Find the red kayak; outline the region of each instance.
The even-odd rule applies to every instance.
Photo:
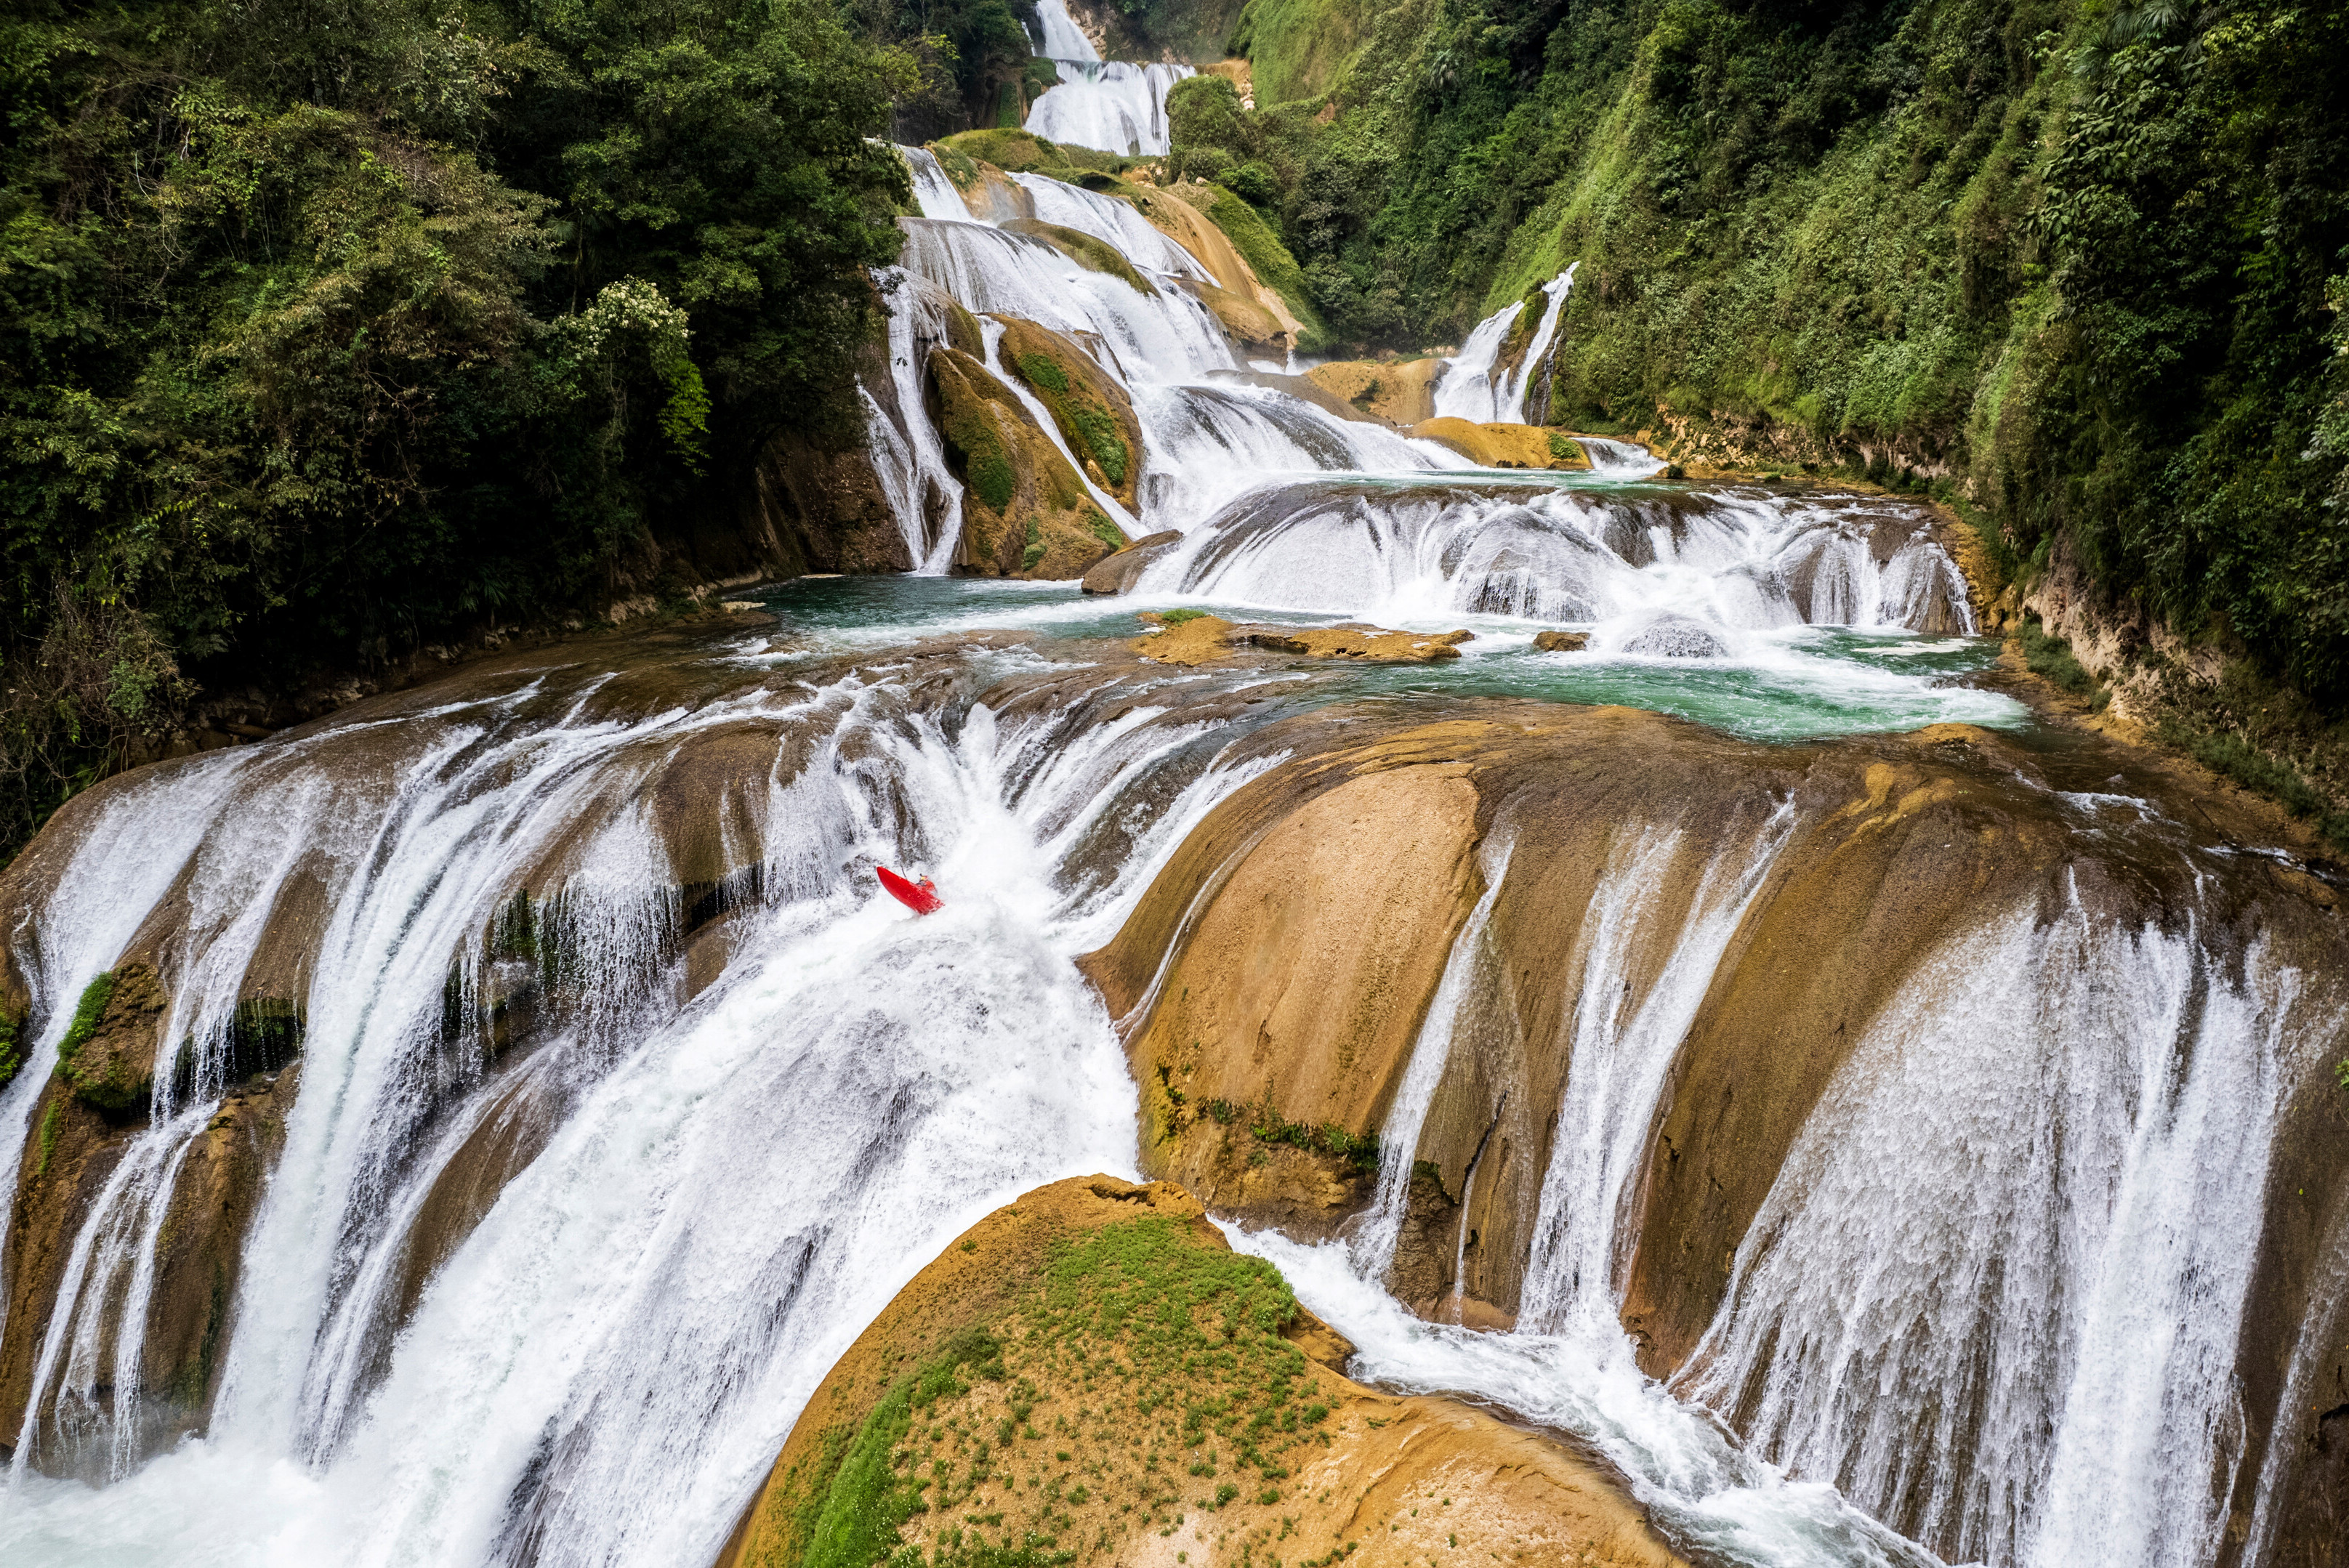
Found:
[[[887,868],[876,868],[876,876],[885,889],[900,902],[920,914],[931,913],[943,907],[943,901],[938,895],[931,880],[926,876],[916,884]]]

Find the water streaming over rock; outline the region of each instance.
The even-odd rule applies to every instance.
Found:
[[[150,1105],[91,1168],[39,1322],[0,1326],[27,1349],[0,1538],[16,1562],[705,1563],[824,1367],[944,1239],[994,1203],[1052,1176],[1135,1167],[1134,1092],[1113,1026],[1072,958],[1108,941],[1189,831],[1281,758],[1244,743],[1290,676],[1173,672],[991,641],[964,622],[874,631],[853,655],[818,647],[523,661],[264,744],[149,769],[84,797],[10,871],[8,947],[48,1060],[89,978],[136,955],[169,982]],[[1346,1242],[1250,1241],[1363,1346],[1366,1376],[1496,1399],[1600,1452],[1680,1542],[1746,1563],[1930,1563],[1931,1549],[2000,1563],[2205,1563],[2244,1501],[2257,1562],[2290,1466],[2236,1383],[2281,1111],[2322,1068],[2302,976],[2257,944],[2220,942],[2182,892],[2167,923],[2070,906],[1988,910],[1868,1017],[1737,1245],[1730,1290],[1668,1393],[1617,1322],[1661,1128],[1707,995],[1737,957],[1793,835],[1827,816],[1759,794],[1716,836],[1633,801],[1598,853],[1553,1055],[1564,1065],[1537,1184],[1516,1334],[1479,1335],[1411,1319],[1383,1293],[1441,1088],[1477,1030],[1521,1026],[1496,935],[1510,880],[1537,874],[1506,823],[1481,842],[1481,881],[1382,1116],[1386,1165]],[[886,374],[863,387],[875,471],[912,562],[935,575],[954,562],[964,493],[926,405],[928,356],[975,312],[983,359],[1081,475],[1084,466],[999,347],[1013,317],[1061,332],[1129,395],[1144,449],[1132,511],[1089,479],[1091,499],[1126,531],[1186,531],[1141,577],[1142,595],[1446,625],[1465,615],[1520,648],[1538,623],[1589,627],[1576,669],[1627,669],[1629,698],[1669,707],[1639,672],[1684,665],[1743,682],[1810,627],[1961,635],[1973,628],[1963,583],[1923,510],[1889,498],[1661,485],[1640,449],[1590,437],[1591,475],[1502,476],[1244,366],[1201,284],[1239,288],[1123,201],[1029,174],[993,188],[1026,217],[1113,246],[1132,274],[1081,263],[1069,238],[983,222],[935,156],[909,149],[916,204],[901,265],[876,277],[890,315]],[[240,1011],[259,995],[297,1007],[302,1057],[246,1158],[261,1192],[200,1367],[156,1370],[179,1193],[233,1116]],[[1030,129],[1114,151],[1152,150],[1176,67],[1102,63],[1056,0],[1041,5],[1046,54],[1064,63]],[[1568,266],[1512,364],[1495,369],[1521,304],[1482,322],[1436,390],[1441,413],[1520,418],[1572,287]],[[21,1184],[45,1075],[27,1071],[0,1099],[0,1178]],[[931,871],[953,896],[918,926],[872,889],[878,861]],[[1451,1289],[1468,1289],[1471,1211],[1500,1188],[1498,1152],[1446,1217]],[[1932,683],[1842,665],[1846,685]]]
[[[1540,410],[1527,407],[1526,394],[1546,364],[1578,262],[1542,286],[1545,305],[1516,362],[1496,366],[1504,345],[1525,311],[1525,301],[1515,302],[1479,322],[1459,355],[1450,359],[1433,388],[1434,414],[1440,418],[1457,418],[1477,422],[1547,422]]]

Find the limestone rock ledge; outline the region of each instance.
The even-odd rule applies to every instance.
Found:
[[[1276,1557],[1378,1568],[1431,1560],[1671,1564],[1680,1562],[1616,1482],[1559,1444],[1447,1398],[1389,1397],[1352,1382],[1337,1369],[1352,1347],[1302,1309],[1270,1264],[1233,1253],[1197,1201],[1180,1187],[1095,1176],[1046,1185],[986,1217],[921,1272],[853,1345],[816,1390],[718,1561],[719,1568],[803,1568],[872,1562],[1070,1561],[1109,1568],[1195,1568]]]

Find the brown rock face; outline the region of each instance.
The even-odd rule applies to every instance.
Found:
[[[230,1331],[244,1236],[283,1141],[283,1122],[298,1080],[298,1068],[254,1079],[223,1099],[179,1161],[177,1180],[149,1201],[165,1204],[135,1390],[102,1384],[90,1395],[59,1390],[52,1371],[34,1416],[34,1466],[46,1473],[105,1480],[109,1458],[91,1441],[97,1414],[120,1412],[135,1398],[134,1459],[149,1457],[207,1423]],[[31,1398],[43,1344],[75,1243],[94,1202],[145,1123],[117,1124],[84,1104],[57,1078],[36,1104],[4,1259],[9,1313],[0,1344],[0,1403],[21,1412]],[[128,1259],[113,1274],[83,1281],[82,1311],[104,1299],[99,1365],[113,1363]]]
[[[1327,362],[1306,372],[1309,379],[1339,399],[1401,428],[1417,426],[1434,418],[1433,387],[1445,366],[1443,358],[1429,356],[1407,361],[1389,362],[1367,360]]]
[[[1097,563],[1086,573],[1081,581],[1082,591],[1089,594],[1112,594],[1130,592],[1146,566],[1173,549],[1184,537],[1178,531],[1165,531],[1143,537]]]
[[[1273,1542],[1393,1568],[1458,1552],[1475,1558],[1662,1565],[1679,1562],[1615,1484],[1555,1442],[1505,1427],[1482,1412],[1443,1398],[1394,1398],[1351,1383],[1336,1369],[1352,1348],[1298,1306],[1268,1265],[1234,1256],[1196,1201],[1177,1186],[1096,1176],[1052,1183],[988,1216],[920,1273],[859,1337],[815,1392],[722,1553],[718,1568],[799,1568],[815,1535],[874,1513],[875,1468],[858,1461],[903,1449],[926,1503],[875,1550],[988,1546],[1041,1536],[1086,1544],[1093,1561],[1138,1568],[1266,1559]],[[1230,1371],[1201,1359],[1176,1375],[1188,1393],[1226,1395],[1223,1416],[1159,1398],[1160,1379],[1197,1334]],[[1182,1300],[1181,1321],[1158,1316],[1161,1299]]]

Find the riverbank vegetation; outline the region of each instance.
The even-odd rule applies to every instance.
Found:
[[[895,258],[905,171],[881,144],[895,100],[936,96],[951,42],[877,43],[816,0],[591,0],[573,7],[370,0],[317,5],[154,0],[102,9],[37,0],[0,22],[0,851],[16,843],[72,788],[168,738],[196,685],[281,684],[320,664],[350,668],[481,621],[523,622],[660,588],[667,521],[729,504],[765,441],[786,418],[855,429],[848,375],[878,309],[864,270]]]

